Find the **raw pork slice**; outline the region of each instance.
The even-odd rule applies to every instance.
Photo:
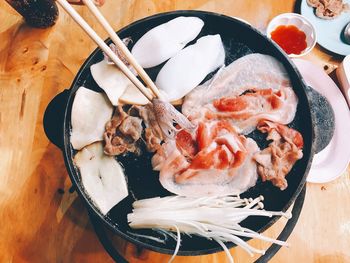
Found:
[[[104,155],[102,142],[97,142],[86,147],[77,153],[74,157],[74,162],[80,170],[80,172],[82,183],[86,192],[99,209],[104,215],[107,214],[110,209],[126,197],[128,196],[127,184],[123,170],[117,161],[112,157]]]
[[[248,134],[254,130],[259,122],[259,121],[264,119],[286,124],[290,123],[294,118],[296,110],[296,106],[298,101],[294,91],[289,87],[281,87],[281,89],[275,92],[271,89],[256,89],[252,88],[249,92],[244,94],[244,95],[232,97],[225,97],[215,100],[211,103],[204,106],[200,112],[196,115],[190,115],[190,119],[208,119],[227,120],[231,122],[239,133]],[[199,118],[198,114],[203,116]]]
[[[274,91],[278,91],[283,87],[290,87],[290,81],[287,72],[281,63],[271,56],[262,54],[254,53],[240,58],[233,62],[225,68],[221,70],[210,80],[191,91],[185,98],[182,108],[183,113],[188,116],[200,111],[204,105],[210,103],[214,100],[226,97],[232,97],[239,96],[247,90],[253,88],[257,90],[270,88]]]
[[[294,119],[298,100],[293,90],[290,86],[290,81],[283,65],[274,58],[270,56],[261,54],[250,54],[235,61],[225,68],[219,71],[213,79],[202,85],[196,88],[186,96],[181,111],[193,121],[196,122],[207,119],[228,120],[234,125],[239,133],[247,134],[254,130],[260,120],[266,119],[285,124],[289,123]]]
[[[110,102],[103,93],[99,93],[91,90],[84,87],[80,87],[76,93],[73,104],[72,109],[71,117],[72,129],[70,140],[72,145],[74,149],[79,150],[87,145],[97,141],[102,141],[105,128],[105,124],[109,121],[112,115],[113,111],[113,107]]]
[[[252,157],[259,149],[254,140],[238,135],[230,124],[224,120],[220,122],[214,122],[200,123],[195,137],[183,130],[178,133],[175,140],[169,140],[157,151],[152,160],[153,169],[160,171],[160,181],[164,188],[178,195],[197,197],[215,195],[240,194],[256,184],[257,177],[256,164]]]

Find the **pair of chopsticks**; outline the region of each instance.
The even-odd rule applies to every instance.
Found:
[[[101,13],[91,0],[82,0],[87,7],[96,18],[108,34],[113,42],[119,50],[121,50],[125,57],[126,58],[153,93],[152,95],[146,87],[142,83],[129,69],[119,58],[107,45],[103,40],[87,23],[77,12],[66,0],[56,0],[62,7],[73,19],[89,36],[102,50],[119,68],[140,91],[149,101],[152,101],[154,95],[157,98],[161,99],[161,95],[158,89],[154,83],[133,56],[123,42],[115,32]]]

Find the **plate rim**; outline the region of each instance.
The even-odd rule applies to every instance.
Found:
[[[304,65],[309,68],[312,67],[317,70],[324,73],[323,75],[332,86],[332,92],[330,91],[326,94],[321,94],[326,97],[332,105],[332,103],[336,103],[335,99],[331,99],[330,93],[335,92],[339,98],[342,97],[342,106],[340,107],[344,108],[349,109],[344,97],[340,90],[336,84],[326,73],[322,71],[322,69],[317,67],[317,65],[308,60],[299,58],[296,58],[292,60],[296,65],[299,70],[299,63],[301,68],[303,64]],[[316,180],[310,176],[313,170],[312,164],[306,181],[310,183],[321,184],[328,183],[338,178],[343,175],[347,168],[350,162],[350,139],[349,141],[348,154],[347,158],[344,158],[343,167],[338,169],[339,170],[336,175],[327,178],[323,180]],[[319,91],[315,86],[310,84],[311,87],[320,92],[322,92],[325,90]],[[309,85],[309,82],[303,74],[304,81]],[[317,154],[315,154],[313,161],[317,160]],[[348,114],[348,119],[350,124],[350,114]],[[339,131],[340,133],[345,135],[345,132]],[[330,89],[324,89],[328,91]],[[330,143],[332,143],[332,139],[331,141]],[[314,171],[316,170],[314,167]],[[342,123],[344,122],[339,122]]]
[[[306,15],[304,11],[305,6],[306,8],[309,7],[307,3],[307,0],[301,0],[300,3],[300,15],[304,16],[313,26],[315,29],[316,33],[318,36],[322,34],[317,30],[317,26],[315,24],[312,19],[310,19],[309,15]],[[329,52],[339,56],[345,56],[350,54],[350,44],[349,47],[349,51],[348,53],[340,51],[339,51],[336,49],[330,48],[322,42],[320,42],[320,37],[317,37],[317,44],[318,44],[323,48]],[[349,4],[350,6],[350,1],[345,0]],[[349,15],[349,21],[347,22],[350,22],[350,14]],[[316,17],[318,16],[314,15],[315,18],[318,18]],[[348,12],[349,14],[350,12],[349,10]]]

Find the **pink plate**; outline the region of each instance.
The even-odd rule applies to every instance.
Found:
[[[327,147],[317,154],[315,154],[309,174],[307,178],[307,182],[318,183],[325,183],[333,180],[343,174],[349,162],[350,156],[350,112],[344,97],[338,87],[328,75],[319,67],[308,61],[301,59],[292,59],[300,72],[306,83],[328,99],[333,108],[335,117],[335,126],[334,135]]]

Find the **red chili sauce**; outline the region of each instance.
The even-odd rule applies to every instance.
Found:
[[[281,25],[276,28],[272,33],[271,31],[271,38],[288,54],[300,54],[307,46],[306,37],[305,33],[297,28],[296,26],[292,25]]]

